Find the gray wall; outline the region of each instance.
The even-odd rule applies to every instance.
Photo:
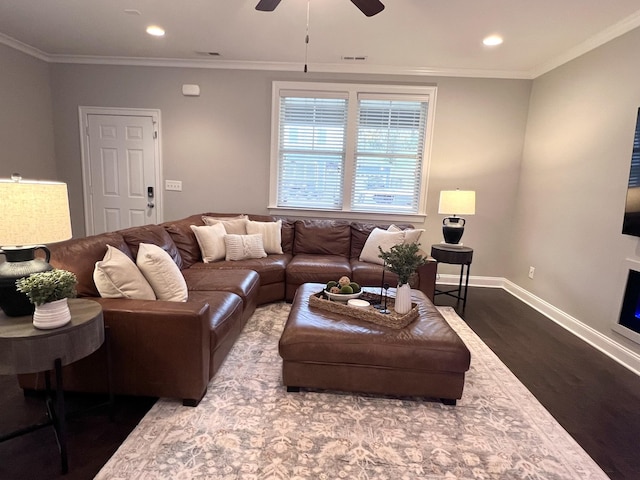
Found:
[[[516,234],[512,243],[513,253],[507,277],[525,289],[596,330],[640,354],[640,346],[611,331],[611,327],[619,315],[620,301],[626,282],[625,257],[640,259],[639,239],[621,234],[622,223],[636,117],[640,101],[640,63],[637,58],[640,47],[640,28],[629,33],[535,80],[533,85],[520,182],[517,199]],[[529,266],[536,266],[535,278],[531,280],[526,276]]]
[[[4,45],[0,45],[0,178],[9,178],[13,172],[19,173],[25,178],[54,180],[58,179],[55,160],[49,64]]]
[[[421,240],[424,247],[442,241],[441,224],[443,216],[437,214],[438,192],[443,189],[473,189],[477,191],[477,215],[469,217],[464,241],[475,248],[474,273],[490,276],[503,276],[507,255],[507,235],[517,188],[531,82],[522,80],[500,80],[445,78],[416,79],[410,77],[331,75],[276,72],[81,65],[52,65],[55,126],[58,164],[64,170],[73,201],[74,234],[83,235],[82,188],[78,106],[157,108],[162,112],[163,173],[166,179],[183,180],[183,192],[164,192],[164,218],[170,220],[205,211],[267,213],[270,142],[271,84],[273,80],[340,81],[380,83],[437,84],[438,88],[432,159],[428,189],[428,217],[423,227],[428,230]],[[183,97],[180,89],[183,83],[200,84],[201,97]]]

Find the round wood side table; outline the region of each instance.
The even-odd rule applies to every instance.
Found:
[[[102,309],[99,303],[84,299],[70,299],[68,302],[71,314],[71,322],[61,327],[48,330],[35,329],[32,316],[8,317],[0,311],[0,375],[45,372],[47,414],[49,421],[23,428],[0,437],[0,442],[28,433],[49,425],[53,425],[60,449],[62,473],[68,473],[66,437],[66,417],[63,392],[62,367],[81,359],[96,351],[103,344],[105,337]],[[56,373],[55,404],[51,394],[50,370]]]
[[[457,299],[458,301],[462,300],[463,304],[462,310],[464,311],[466,304],[468,288],[470,266],[472,262],[473,254],[473,248],[462,246],[453,246],[441,243],[432,245],[431,250],[431,256],[439,263],[453,264],[461,266],[458,287],[457,289],[443,290],[436,289],[434,295],[447,295]],[[464,291],[462,287],[465,265],[466,267],[466,275]]]

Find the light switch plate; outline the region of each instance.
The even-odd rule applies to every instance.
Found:
[[[182,182],[177,180],[165,180],[165,190],[170,191],[182,191]]]

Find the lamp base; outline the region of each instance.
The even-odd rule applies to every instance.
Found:
[[[454,217],[446,217],[443,221],[443,236],[446,244],[459,244],[461,238],[464,232],[464,226],[466,222],[463,218],[452,216]]]
[[[7,316],[14,317],[30,315],[34,313],[35,306],[29,300],[26,294],[17,290],[16,283],[17,280],[35,273],[52,270],[53,267],[48,263],[50,256],[49,250],[45,247],[41,246],[35,246],[26,248],[6,249],[0,250],[6,257],[6,261],[0,264],[0,307]],[[46,256],[46,260],[35,258],[35,250],[40,249],[45,250]]]

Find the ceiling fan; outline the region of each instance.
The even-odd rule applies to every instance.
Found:
[[[368,17],[374,16],[384,10],[385,6],[378,0],[352,0],[350,1]],[[273,11],[277,7],[281,0],[259,0],[259,1],[255,8],[260,11]]]

